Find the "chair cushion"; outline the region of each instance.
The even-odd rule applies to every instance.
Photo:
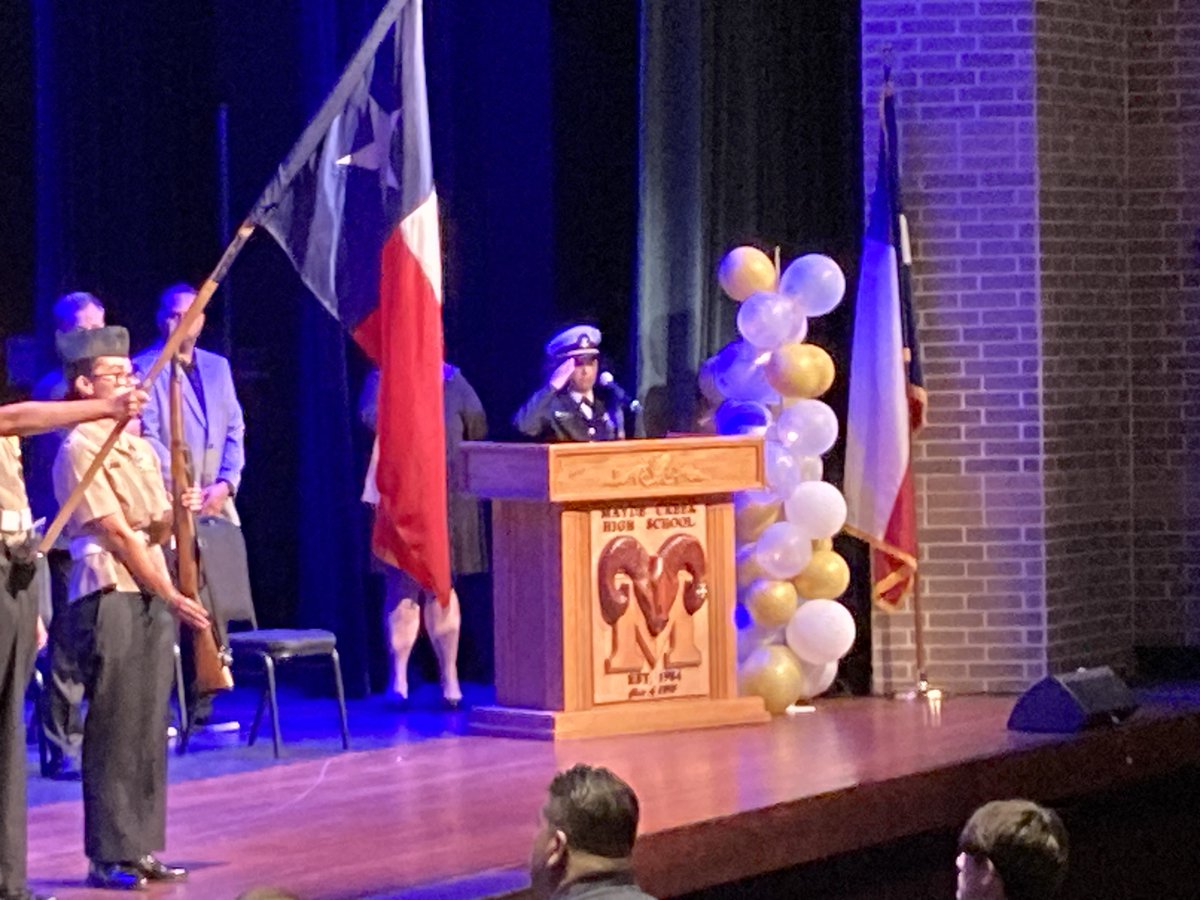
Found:
[[[252,631],[230,632],[227,636],[228,642],[232,650],[296,656],[324,654],[332,652],[336,646],[336,637],[332,632],[318,629],[261,629]]]

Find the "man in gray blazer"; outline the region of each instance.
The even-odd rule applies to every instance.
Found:
[[[240,525],[234,503],[244,465],[244,423],[242,409],[236,395],[229,362],[222,356],[195,347],[205,321],[201,314],[180,347],[184,380],[182,385],[184,438],[191,452],[195,481],[203,493],[202,515],[221,515]],[[169,370],[150,387],[150,401],[142,412],[142,432],[159,454],[168,477],[170,468]],[[196,295],[196,291],[185,283],[166,288],[160,298],[157,320],[162,339],[134,357],[133,363],[139,374],[144,375],[154,363],[166,338],[177,325]]]
[[[205,321],[201,314],[181,344],[179,354],[182,364],[183,432],[192,460],[194,484],[202,490],[201,515],[222,516],[240,526],[234,499],[240,485],[244,461],[244,422],[242,408],[237,398],[229,362],[223,356],[195,347]],[[168,367],[149,389],[149,401],[142,411],[142,434],[159,454],[168,491],[176,490],[170,479],[170,427],[169,396],[171,371]],[[132,359],[136,371],[143,377],[157,359],[165,340],[177,326],[198,292],[187,284],[175,284],[161,293],[156,321],[162,338]],[[213,697],[195,694],[187,684],[191,723],[195,725],[210,724]],[[185,667],[191,670],[190,647],[186,641],[183,645]],[[238,723],[211,723],[212,728],[223,730],[238,728]]]

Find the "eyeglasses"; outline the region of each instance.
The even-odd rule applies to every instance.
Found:
[[[138,379],[135,373],[129,372],[104,372],[100,373],[93,373],[92,380],[98,380],[104,378],[112,378],[115,385],[127,385],[137,383]]]

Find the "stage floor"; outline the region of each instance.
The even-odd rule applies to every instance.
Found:
[[[160,897],[232,898],[254,885],[275,885],[309,898],[419,896],[446,898],[483,896],[525,886],[524,867],[546,785],[556,771],[580,761],[608,766],[634,785],[644,814],[637,863],[645,887],[661,895],[673,895],[957,824],[982,800],[1019,794],[1051,802],[1153,777],[1200,761],[1200,699],[1195,688],[1158,693],[1125,725],[1066,737],[1017,735],[1004,730],[1012,697],[953,697],[937,708],[873,698],[841,699],[759,726],[549,743],[463,735],[461,715],[385,713],[376,701],[361,701],[350,708],[355,750],[339,753],[331,703],[285,699],[282,712],[286,743],[290,724],[307,737],[284,745],[291,755],[275,764],[268,741],[248,749],[229,739],[202,743],[185,759],[172,758],[167,860],[192,867],[190,883],[152,891]],[[33,887],[66,898],[113,896],[83,889],[82,816],[78,783],[65,785],[32,778],[29,867]]]

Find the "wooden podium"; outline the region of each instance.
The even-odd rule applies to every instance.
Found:
[[[763,486],[762,438],[753,437],[688,437],[591,443],[519,444],[465,442],[465,489],[492,501],[497,706],[473,708],[468,719],[473,731],[495,735],[556,739],[766,722],[769,718],[759,697],[737,697],[736,655],[733,491]]]

